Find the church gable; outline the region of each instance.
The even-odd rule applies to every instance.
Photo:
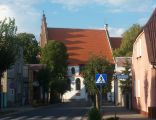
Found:
[[[86,64],[87,61],[90,56],[95,54],[96,55],[104,56],[107,59],[112,63],[114,63],[112,52],[108,35],[107,34],[107,30],[89,29],[82,29],[64,28],[51,28],[47,27],[45,31],[41,31],[41,35],[45,36],[42,38],[41,36],[40,44],[41,42],[41,47],[45,47],[44,46],[48,41],[52,40],[56,40],[62,42],[66,45],[68,54],[69,54],[68,64],[71,65],[81,65]],[[46,21],[45,22],[46,24]]]

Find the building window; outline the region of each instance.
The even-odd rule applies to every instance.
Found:
[[[14,89],[10,89],[10,94],[13,95],[14,95]]]
[[[71,73],[74,74],[75,74],[75,68],[73,66],[71,69]]]
[[[78,77],[76,80],[76,90],[80,90],[81,86],[80,79]]]

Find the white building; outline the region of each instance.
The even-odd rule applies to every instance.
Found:
[[[125,106],[125,100],[122,94],[120,86],[121,85],[120,82],[121,81],[126,79],[122,79],[118,77],[117,76],[117,75],[121,75],[125,69],[124,65],[125,67],[126,60],[131,63],[131,57],[115,57],[115,71],[114,78],[112,82],[113,86],[111,87],[113,87],[112,92],[114,93],[113,97],[114,95],[114,100],[116,105],[120,105]]]
[[[65,100],[76,99],[80,100],[78,99],[83,99],[87,100],[87,94],[85,90],[85,87],[83,83],[84,82],[84,78],[80,75],[80,67],[78,66],[68,66],[68,78],[70,79],[71,83],[71,91],[67,91],[63,96],[64,101]]]

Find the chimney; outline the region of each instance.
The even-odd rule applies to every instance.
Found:
[[[105,30],[108,30],[108,24],[105,24],[104,26]]]

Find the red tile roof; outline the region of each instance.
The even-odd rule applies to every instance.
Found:
[[[124,67],[125,66],[127,61],[131,64],[132,62],[132,58],[130,57],[115,57],[115,63],[116,63],[118,67]]]
[[[110,37],[110,40],[111,46],[113,50],[119,48],[120,48],[122,37]]]
[[[146,41],[147,45],[147,49],[149,60],[151,63],[156,65],[156,9],[155,9],[152,15],[146,24],[143,29],[145,33]]]
[[[107,32],[104,30],[85,29],[80,29],[62,28],[47,28],[48,34],[48,40],[57,40],[62,42],[66,45],[68,54],[69,54],[69,59],[68,63],[71,65],[85,64],[87,62],[90,55],[93,54],[105,56],[111,63],[114,63],[111,49],[109,41],[107,37]]]

